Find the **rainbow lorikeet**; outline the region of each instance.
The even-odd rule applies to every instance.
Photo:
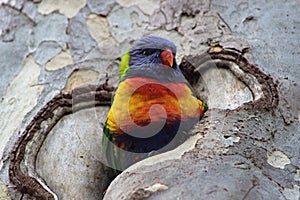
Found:
[[[109,165],[117,171],[122,171],[134,163],[147,157],[152,152],[163,152],[175,148],[183,141],[182,132],[187,131],[193,127],[201,118],[207,109],[207,105],[195,97],[190,86],[184,77],[175,60],[176,50],[176,46],[171,42],[164,38],[156,36],[146,36],[133,43],[132,47],[123,57],[121,61],[119,73],[120,83],[115,93],[112,105],[108,114],[106,122],[103,130],[104,134],[102,143],[105,156]]]

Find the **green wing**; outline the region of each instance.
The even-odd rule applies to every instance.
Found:
[[[110,131],[108,127],[107,129],[107,124],[105,123],[103,130],[102,146],[102,150],[103,154],[106,159],[109,166],[109,167],[113,168],[114,172],[116,175],[120,173],[120,169],[124,169],[123,167],[124,163],[122,162],[122,158],[123,158],[121,150],[114,144],[114,140],[113,137],[115,134]]]
[[[119,71],[119,80],[121,80],[126,74],[129,69],[130,54],[128,50],[123,56],[121,60]]]

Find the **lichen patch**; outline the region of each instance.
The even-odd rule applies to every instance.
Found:
[[[65,88],[64,87],[63,92],[67,92],[73,90],[73,89],[81,86],[87,83],[90,83],[96,80],[99,74],[99,72],[89,69],[81,69],[74,71],[68,78]]]
[[[272,152],[267,155],[267,162],[271,165],[276,168],[284,169],[285,165],[289,164],[291,163],[290,159],[284,152],[277,150],[276,150]]]
[[[65,50],[67,51],[62,51],[56,56],[52,59],[46,64],[46,70],[53,71],[53,70],[57,70],[66,66],[73,63],[73,59],[71,54],[69,50]]]

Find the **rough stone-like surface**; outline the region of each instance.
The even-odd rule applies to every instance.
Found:
[[[87,3],[87,5],[90,9],[92,13],[98,14],[102,16],[107,16],[111,10],[115,5],[115,1],[113,0],[88,0]]]
[[[186,17],[193,17],[195,21],[198,20],[195,16],[201,13],[202,14],[205,12],[209,11],[209,7],[210,1],[205,1],[189,0],[182,2],[179,0],[172,1],[172,0],[161,1],[159,8],[154,13],[151,17],[151,27],[155,28],[159,28],[165,26],[167,30],[177,29],[180,28],[180,21]]]
[[[148,17],[145,15],[136,7],[135,6],[127,8],[124,8],[117,6],[111,11],[111,13],[108,17],[108,19],[112,36],[119,42],[123,42],[125,39],[130,40],[137,39],[146,34],[145,27],[147,26],[148,22]],[[119,17],[122,16],[122,18]]]
[[[67,92],[85,84],[98,84],[105,83],[107,78],[110,85],[118,86],[118,66],[122,55],[129,47],[132,41],[144,35],[151,34],[167,37],[175,43],[178,49],[177,57],[180,64],[182,56],[203,54],[210,48],[215,51],[229,48],[240,52],[260,69],[273,77],[280,93],[278,107],[271,109],[243,109],[243,104],[257,98],[246,83],[241,81],[225,67],[215,66],[201,74],[202,79],[194,86],[198,93],[208,101],[210,108],[205,117],[191,132],[191,137],[183,144],[174,150],[148,158],[130,167],[112,182],[105,195],[105,199],[144,199],[287,199],[292,200],[300,198],[300,151],[299,147],[300,119],[300,72],[299,13],[300,1],[262,1],[190,0],[186,1],[174,0],[111,0],[107,1],[85,0],[80,1],[0,0],[0,80],[0,158],[0,198],[20,199],[22,194],[18,193],[8,179],[9,152],[17,139],[36,113],[60,91]],[[101,163],[101,132],[108,108],[101,107],[96,109],[83,110],[62,118],[48,135],[38,155],[36,166],[32,166],[58,195],[60,199],[100,199],[109,181],[106,169]],[[31,199],[24,194],[23,199]]]
[[[299,80],[300,76],[298,71],[300,58],[299,55],[300,49],[298,37],[300,33],[298,15],[299,17],[299,1],[281,2],[283,1],[277,0],[273,1],[272,3],[267,1],[242,1],[236,0],[229,2],[225,0],[219,1],[212,1],[212,9],[220,13],[222,17],[230,27],[235,34],[241,36],[251,44],[251,51],[255,58],[256,63],[268,72],[278,74],[279,78],[289,77],[290,79]]]
[[[103,161],[101,146],[102,135],[98,133],[101,131],[102,127],[101,121],[105,121],[105,117],[108,111],[108,107],[96,108],[98,109],[93,108],[78,112],[72,115],[69,115],[60,120],[60,122],[54,127],[49,136],[45,141],[37,158],[37,172],[43,177],[48,177],[47,182],[52,189],[56,192],[61,199],[100,199],[104,191],[107,187],[107,169],[102,165]],[[50,161],[49,158],[49,154],[52,154]],[[72,176],[69,174],[75,174]]]
[[[46,69],[51,71],[52,70],[57,70],[73,63],[73,59],[71,54],[69,50],[65,51],[62,51],[52,59],[46,64]]]
[[[0,6],[0,33],[1,31],[0,38],[1,38],[0,45],[1,45],[0,52],[0,56],[1,60],[0,65],[1,70],[0,77],[0,96],[2,96],[5,90],[9,83],[18,72],[22,66],[23,62],[29,51],[28,46],[28,40],[31,36],[30,31],[27,31],[32,29],[33,25],[27,18],[27,17],[17,10],[14,9],[7,6]]]
[[[153,12],[157,9],[159,9],[160,3],[159,5],[160,1],[158,0],[116,0],[116,2],[120,4],[122,7],[126,7],[137,6],[146,14],[149,15],[153,14]]]
[[[70,18],[69,28],[70,36],[69,45],[70,45],[73,56],[74,61],[76,62],[80,60],[92,50],[96,45],[96,43],[89,33],[87,26],[86,21],[88,14],[88,10],[86,9],[82,9],[76,16],[71,19]]]
[[[106,18],[93,14],[92,14],[87,17],[87,26],[89,31],[92,36],[96,41],[98,44],[102,42],[102,41],[106,39],[110,36],[109,31],[110,33],[109,26],[109,25]]]
[[[44,42],[43,42],[39,45],[34,54],[34,57],[37,63],[41,65],[42,65],[46,64],[49,60],[56,56],[61,50],[61,49],[60,45],[53,41],[46,41]],[[46,54],[43,52],[47,51],[48,53]]]
[[[276,168],[284,169],[286,164],[291,164],[291,162],[288,156],[283,153],[283,152],[276,150],[272,152],[271,152],[267,155],[268,157],[266,158],[268,158],[267,162],[271,165]]]
[[[24,4],[25,0],[15,1],[17,0],[1,0],[0,2],[0,6],[1,4],[5,4],[11,6],[12,8],[21,9]]]
[[[41,70],[40,66],[36,64],[32,56],[30,56],[24,61],[24,65],[19,73],[10,84],[6,91],[4,96],[1,101],[0,114],[1,121],[0,122],[0,132],[6,134],[0,134],[0,151],[2,155],[5,146],[11,136],[18,133],[20,131],[20,127],[24,117],[36,104],[39,96],[43,90],[43,86],[38,84],[38,79]]]
[[[103,59],[116,59],[121,56],[120,46],[119,45],[114,38],[110,35],[110,31],[109,24],[107,18],[99,16],[94,14],[90,14],[87,18],[86,22],[88,30],[90,34],[97,43],[97,47],[90,52],[85,58],[86,59],[97,58],[101,57]]]
[[[70,75],[68,79],[65,87],[63,91],[68,92],[76,88],[84,85],[85,84],[94,82],[97,78],[99,74],[97,71],[86,69],[80,69],[76,71],[75,71]]]
[[[58,11],[66,16],[66,17],[71,18],[75,16],[81,8],[85,6],[86,2],[86,0],[66,0],[62,1],[56,0],[55,1],[51,0],[42,0],[38,7],[38,11],[43,14],[49,14],[54,11]]]
[[[231,72],[225,69],[220,69],[216,67],[212,67],[212,69],[207,71],[206,73],[202,75],[203,81],[198,85],[200,86],[206,84],[207,86],[207,102],[210,108],[229,109],[235,109],[239,107],[244,103],[252,101],[253,99],[251,92],[247,86],[236,78]],[[215,79],[211,79],[212,76]],[[198,92],[201,94],[201,91]]]
[[[21,26],[33,24],[33,22],[24,14],[19,12],[18,10],[8,6],[1,6],[0,9],[0,15],[1,19],[0,28],[0,32],[1,40],[5,42],[10,42],[14,40],[15,34],[15,33]]]
[[[9,193],[9,192],[6,186],[0,181],[0,199],[3,200],[10,200],[11,199]]]
[[[67,19],[66,17],[62,15],[57,13],[53,13],[53,14],[43,17],[38,23],[33,32],[33,36],[29,42],[29,47],[31,51],[35,51],[38,46],[43,44],[42,43],[45,41],[54,41],[60,45],[63,49],[66,49],[67,45],[68,36],[66,32],[67,28]],[[45,34],[44,30],[47,30],[47,34]]]

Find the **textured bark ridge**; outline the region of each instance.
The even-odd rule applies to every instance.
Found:
[[[229,70],[242,82],[249,88],[252,94],[254,101],[249,102],[240,107],[239,109],[248,109],[257,110],[255,109],[264,110],[262,109],[269,110],[278,106],[279,99],[277,85],[271,76],[261,71],[258,66],[252,64],[243,56],[244,52],[236,49],[224,49],[219,45],[216,47],[211,47],[208,52],[201,55],[192,56],[188,56],[184,57],[180,66],[185,76],[192,86],[195,86],[201,77],[200,73],[204,73],[211,66],[219,68],[225,68]]]
[[[10,153],[9,178],[11,182],[16,188],[20,192],[23,194],[27,194],[38,199],[58,199],[55,193],[48,187],[46,183],[35,171],[35,166],[37,154],[48,134],[57,122],[64,116],[86,108],[103,105],[110,105],[111,101],[112,93],[114,89],[113,87],[106,84],[100,85],[89,85],[75,89],[68,93],[61,93],[57,95],[42,108],[33,119],[22,134],[14,146],[12,152]]]

